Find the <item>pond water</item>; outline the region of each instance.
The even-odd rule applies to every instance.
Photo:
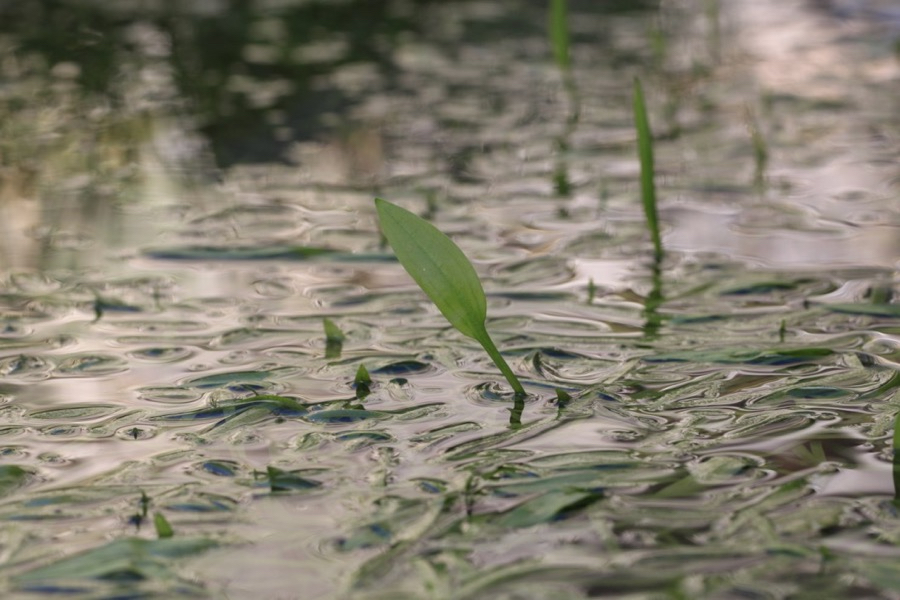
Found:
[[[900,9],[895,2],[570,1],[571,86],[557,68],[548,40],[546,3],[521,0],[213,0],[183,3],[70,1],[0,4],[0,593],[9,598],[716,598],[900,598],[900,522],[892,466],[894,421],[900,407],[900,305],[895,301],[900,250]],[[380,239],[373,202],[376,194],[412,209],[452,236],[478,268],[489,298],[489,329],[529,392],[521,406],[479,345],[454,331],[408,277]],[[665,261],[656,270],[641,205],[631,99],[633,77],[643,80],[654,131]],[[326,347],[325,317],[344,331],[343,344]],[[354,380],[361,365],[372,375],[368,387]]]

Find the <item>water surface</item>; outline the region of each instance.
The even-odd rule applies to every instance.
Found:
[[[10,596],[209,598],[706,598],[897,597],[898,519],[891,465],[900,341],[894,290],[898,250],[897,20],[890,3],[572,2],[573,73],[580,115],[549,52],[544,4],[518,1],[298,2],[47,4],[0,8],[3,86],[0,91],[0,475],[3,591]],[[530,392],[522,408],[478,345],[453,331],[410,281],[379,238],[372,199],[377,194],[425,215],[458,242],[482,274],[489,299],[489,328]],[[630,94],[634,76],[643,80],[655,131],[665,260],[655,272],[640,202]],[[347,336],[339,352],[325,348],[323,317],[333,320]],[[353,383],[360,364],[372,374],[370,394]],[[159,538],[154,515],[170,523],[175,536]]]

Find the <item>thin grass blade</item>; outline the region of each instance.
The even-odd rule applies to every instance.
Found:
[[[662,261],[663,251],[660,232],[656,198],[655,181],[655,174],[652,133],[650,128],[642,86],[639,79],[635,78],[633,108],[638,141],[638,152],[640,161],[641,177],[642,202],[648,227],[654,247],[654,257],[657,262]]]
[[[892,476],[894,487],[894,499],[895,503],[900,503],[900,413],[895,417],[892,450],[893,450],[892,471]]]
[[[570,43],[567,10],[567,0],[550,0],[550,12],[549,17],[550,39],[555,60],[559,68],[564,72],[569,70],[571,66],[570,49]]]

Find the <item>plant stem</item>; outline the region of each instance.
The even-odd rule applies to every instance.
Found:
[[[483,347],[492,360],[502,373],[514,390],[516,397],[523,397],[527,395],[522,385],[497,348],[485,329],[483,333],[475,338]]]

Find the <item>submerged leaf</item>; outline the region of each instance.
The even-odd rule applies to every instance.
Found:
[[[29,571],[14,578],[15,583],[26,586],[38,584],[44,585],[53,580],[76,580],[91,579],[120,580],[124,578],[137,578],[142,579],[166,576],[170,561],[199,553],[218,545],[215,541],[203,538],[167,538],[155,540],[129,538],[115,541],[101,547],[65,558],[55,563]]]
[[[293,472],[280,469],[269,465],[266,470],[266,475],[270,488],[270,492],[285,492],[299,490],[306,490],[315,488],[321,486],[321,482],[305,478]]]
[[[0,496],[4,496],[19,488],[26,483],[31,475],[26,469],[16,465],[4,465],[0,467]]]
[[[875,317],[892,318],[896,318],[900,317],[900,304],[872,303],[835,303],[821,305],[832,312],[847,314],[862,315]]]
[[[564,518],[569,514],[603,498],[603,493],[577,490],[554,490],[527,501],[505,513],[497,519],[497,523],[504,527],[515,528],[528,527]]]

